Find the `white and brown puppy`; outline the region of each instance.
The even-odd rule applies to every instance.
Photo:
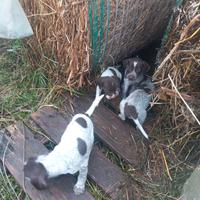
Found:
[[[144,137],[148,139],[148,135],[147,134],[143,128],[142,125],[144,122],[146,118],[147,114],[146,108],[148,107],[151,99],[151,93],[154,89],[154,85],[151,80],[152,79],[146,79],[137,86],[138,87],[134,86],[131,90],[130,88],[130,94],[124,99],[120,102],[120,112],[119,117],[123,120],[125,120],[126,117],[133,120],[138,128],[144,136]]]
[[[89,156],[93,145],[94,139],[93,128],[93,124],[89,116],[91,116],[94,110],[98,105],[100,101],[104,95],[103,95],[96,98],[93,102],[91,106],[85,114],[78,114],[74,116],[64,132],[59,143],[53,150],[53,151],[46,155],[41,155],[35,158],[29,158],[28,162],[24,165],[24,173],[25,175],[37,189],[44,189],[48,187],[48,179],[64,174],[73,174],[79,172],[78,178],[76,183],[74,189],[75,194],[80,194],[84,192],[85,188],[85,184],[87,176]]]
[[[124,69],[125,69],[124,76],[124,78],[122,88],[122,98],[125,98],[127,95],[128,90],[131,85],[137,84],[143,80],[145,75],[148,71],[150,68],[149,64],[145,61],[137,57],[133,57],[135,58],[130,58],[123,60],[122,64]]]
[[[120,92],[120,84],[122,77],[121,73],[120,72],[117,68],[113,67],[108,67],[101,75],[97,80],[96,95],[97,96],[99,96],[102,92],[104,93],[106,98],[108,99],[112,99],[118,96]]]

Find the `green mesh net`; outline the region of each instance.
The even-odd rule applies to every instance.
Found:
[[[106,0],[89,0],[88,3],[88,13],[90,29],[90,34],[92,53],[92,64],[93,70],[97,69],[97,67],[101,62],[103,59],[106,52],[108,40],[109,27],[110,23],[110,0],[104,1]],[[174,18],[174,14],[171,15],[168,25],[162,39],[162,42],[161,46],[164,46],[168,38],[168,36],[172,26]],[[183,1],[184,0],[176,0],[176,8],[178,8],[182,5]]]

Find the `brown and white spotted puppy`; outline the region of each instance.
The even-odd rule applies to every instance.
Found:
[[[136,84],[140,82],[144,79],[145,75],[148,71],[150,68],[149,64],[145,61],[137,57],[133,57],[135,58],[130,58],[123,60],[122,64],[125,69],[123,82],[122,89],[122,98],[124,98],[127,96],[127,92],[130,86],[134,84]]]
[[[79,171],[78,179],[74,187],[75,194],[80,194],[84,192],[88,169],[88,163],[91,150],[93,145],[94,139],[93,128],[93,124],[90,117],[94,110],[98,105],[104,95],[103,95],[96,98],[93,102],[91,106],[85,114],[78,114],[74,116],[64,132],[59,143],[53,150],[53,151],[46,155],[41,155],[35,158],[29,158],[27,162],[24,167],[24,173],[25,177],[29,179],[34,186],[38,189],[46,189],[48,186],[48,179],[64,174],[74,174]]]
[[[126,117],[133,120],[138,128],[144,136],[144,137],[148,139],[148,136],[144,129],[143,130],[142,124],[143,124],[145,120],[147,115],[147,111],[146,110],[149,105],[151,98],[151,94],[154,90],[155,88],[150,78],[149,78],[145,80],[138,85],[133,87],[130,91],[129,95],[120,102],[120,112],[119,117],[123,120],[125,120]]]
[[[98,96],[102,93],[106,95],[104,96],[108,99],[112,99],[118,96],[120,92],[120,81],[121,83],[122,76],[120,72],[117,68],[113,67],[108,67],[101,75],[97,80],[96,82],[97,82],[96,92],[96,96]]]

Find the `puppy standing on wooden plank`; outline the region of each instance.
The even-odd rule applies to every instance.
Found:
[[[133,85],[137,85],[139,83],[144,80],[145,73],[150,69],[150,67],[148,63],[137,57],[133,57],[135,58],[130,58],[123,60],[122,64],[125,69],[124,78],[122,88],[122,98],[126,98],[129,87]]]
[[[149,78],[145,80],[137,85],[138,86],[134,85],[133,88],[130,88],[130,92],[128,96],[129,97],[124,98],[120,103],[120,112],[119,117],[123,120],[125,120],[126,117],[133,120],[138,128],[144,136],[144,137],[148,139],[148,135],[147,134],[143,128],[142,125],[144,122],[146,118],[147,114],[146,108],[147,108],[149,104],[151,99],[151,94],[149,94],[155,90],[154,85],[151,80]]]
[[[93,128],[93,124],[90,118],[95,109],[98,105],[104,95],[96,97],[91,106],[85,114],[78,114],[73,117],[71,121],[67,126],[65,131],[61,138],[61,140],[57,146],[47,155],[41,155],[36,158],[29,158],[28,162],[24,165],[24,174],[31,182],[37,189],[44,189],[48,187],[48,179],[54,177],[64,174],[73,174],[79,171],[78,179],[74,187],[75,194],[80,194],[84,192],[86,179],[87,177],[89,156],[93,145],[94,139]]]
[[[120,84],[122,77],[121,73],[120,72],[117,68],[113,67],[108,67],[101,75],[97,80],[96,94],[96,98],[98,95],[99,97],[102,92],[104,93],[106,98],[108,99],[112,99],[118,96],[120,92]]]

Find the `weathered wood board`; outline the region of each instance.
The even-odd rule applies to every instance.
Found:
[[[129,180],[127,176],[115,165],[104,156],[98,149],[94,147],[90,157],[88,176],[104,191],[113,199],[118,199],[120,196],[122,200],[125,194],[124,191],[127,190],[128,195],[131,196],[133,195],[132,190],[127,189],[128,185],[126,185]],[[65,129],[68,123],[70,118],[65,119],[55,108],[49,107],[44,107],[37,112],[32,114],[31,118],[33,119],[35,123],[39,125],[39,127],[45,131],[49,137],[57,143],[60,141],[61,136]]]
[[[42,144],[35,140],[33,135],[28,128],[27,128],[21,123],[18,124],[8,127],[7,131],[8,136],[4,133],[2,137],[4,138],[4,142],[5,143],[1,144],[2,149],[0,157],[5,164],[6,167],[9,171],[14,177],[27,194],[34,200],[66,200],[93,200],[92,195],[87,192],[80,196],[76,196],[73,191],[73,186],[76,180],[76,178],[72,176],[64,176],[53,179],[50,182],[48,190],[44,190],[40,191],[34,188],[31,183],[24,178],[23,167],[25,162],[28,158],[32,156],[36,156],[43,153],[47,153],[48,151]],[[7,140],[7,145],[6,143]]]

